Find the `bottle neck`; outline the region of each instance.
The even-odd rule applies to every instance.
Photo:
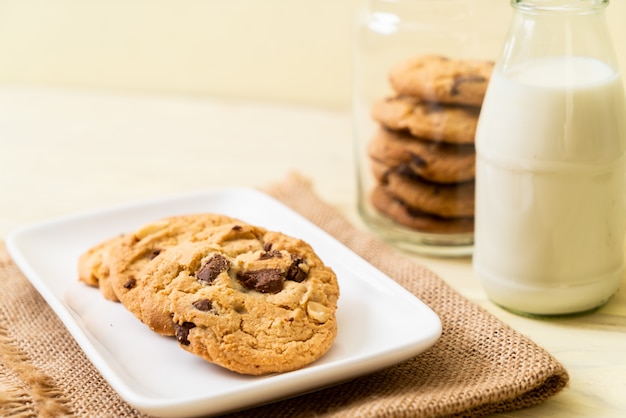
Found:
[[[538,13],[584,13],[599,9],[603,9],[607,7],[609,3],[609,0],[511,0],[511,4],[514,8],[522,11]]]
[[[605,17],[606,8],[610,0],[511,0],[513,15],[512,25],[499,64],[500,68],[509,68],[534,59],[545,57],[578,57],[591,58],[605,63],[617,71],[617,62]]]

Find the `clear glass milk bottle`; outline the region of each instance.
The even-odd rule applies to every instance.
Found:
[[[497,304],[520,313],[543,315],[569,314],[591,310],[605,303],[617,290],[624,272],[626,108],[622,82],[605,18],[608,0],[512,0],[513,22],[501,57],[497,62],[486,94],[477,128],[476,220],[474,269],[490,298]]]

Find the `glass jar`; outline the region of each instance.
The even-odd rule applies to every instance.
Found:
[[[510,10],[503,0],[365,0],[358,15],[354,58],[353,87],[353,121],[357,168],[358,210],[365,223],[385,239],[404,249],[424,254],[451,256],[464,256],[472,254],[474,222],[474,183],[475,161],[474,133],[483,97],[495,59],[498,55],[505,37]]]
[[[474,268],[490,298],[496,303],[518,313],[538,315],[557,315],[583,312],[601,306],[616,292],[624,273],[624,248],[626,205],[626,108],[623,85],[605,16],[608,0],[512,0],[514,14],[508,39],[495,68],[484,102],[476,136],[477,159],[476,234]]]

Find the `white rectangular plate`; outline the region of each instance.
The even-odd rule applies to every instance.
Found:
[[[122,206],[50,221],[22,228],[9,235],[7,242],[9,251],[16,263],[60,318],[92,363],[124,400],[144,412],[163,417],[208,415],[222,413],[288,397],[334,384],[387,367],[417,355],[435,343],[441,333],[441,322],[433,311],[409,292],[319,228],[278,201],[256,190],[243,188],[213,190]],[[117,234],[134,230],[144,224],[167,216],[200,212],[219,213],[303,239],[309,243],[324,262],[334,270],[338,277],[341,294],[337,313],[338,335],[329,352],[319,360],[305,368],[288,373],[257,377],[239,375],[206,362],[179,348],[174,338],[159,337],[138,321],[119,304],[105,300],[97,290],[77,282],[77,260],[80,254],[97,243]]]

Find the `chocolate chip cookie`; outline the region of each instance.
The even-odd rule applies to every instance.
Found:
[[[418,211],[445,218],[458,217],[470,217],[474,215],[474,192],[475,186],[473,181],[448,185],[439,184],[426,181],[413,174],[411,170],[403,166],[398,167],[387,173],[383,186],[388,193],[400,200],[407,206]]]
[[[260,375],[299,369],[317,360],[329,350],[337,335],[336,313],[339,288],[335,273],[322,262],[309,245],[300,239],[245,223],[227,216],[212,214],[200,214],[169,217],[148,224],[134,232],[107,240],[85,252],[79,260],[79,279],[92,286],[102,286],[107,280],[114,294],[125,307],[152,330],[162,335],[175,336],[182,348],[222,367],[244,374]]]
[[[471,145],[460,145],[424,140],[405,133],[382,128],[378,131],[369,144],[368,153],[373,163],[373,168],[379,180],[388,171],[400,165],[404,165],[414,173],[427,180],[446,184],[472,180],[475,175],[475,148]]]
[[[450,106],[422,101],[414,97],[404,96],[395,96],[374,103],[372,107],[372,117],[385,127],[394,130],[406,130],[416,137],[431,140],[459,144],[473,144],[480,109],[473,107],[464,107]]]
[[[446,57],[434,55],[425,55],[416,57],[400,63],[391,69],[389,76],[390,83],[396,92],[401,95],[409,95],[428,101],[451,104],[478,106],[482,104],[487,87],[493,71],[494,63],[489,61],[452,59]]]
[[[239,373],[257,375],[294,370],[311,363],[327,352],[336,337],[337,329],[335,314],[339,292],[336,276],[330,268],[324,265],[308,244],[284,234],[241,223],[232,223],[215,228],[218,232],[205,240],[184,242],[157,257],[151,268],[143,270],[139,286],[153,303],[168,303],[164,307],[171,315],[177,340],[182,348],[211,362]]]
[[[474,217],[445,218],[422,212],[408,206],[402,201],[386,191],[383,186],[379,185],[372,190],[370,198],[373,207],[381,213],[398,224],[424,233],[447,234],[456,234],[472,232],[474,227]]]

